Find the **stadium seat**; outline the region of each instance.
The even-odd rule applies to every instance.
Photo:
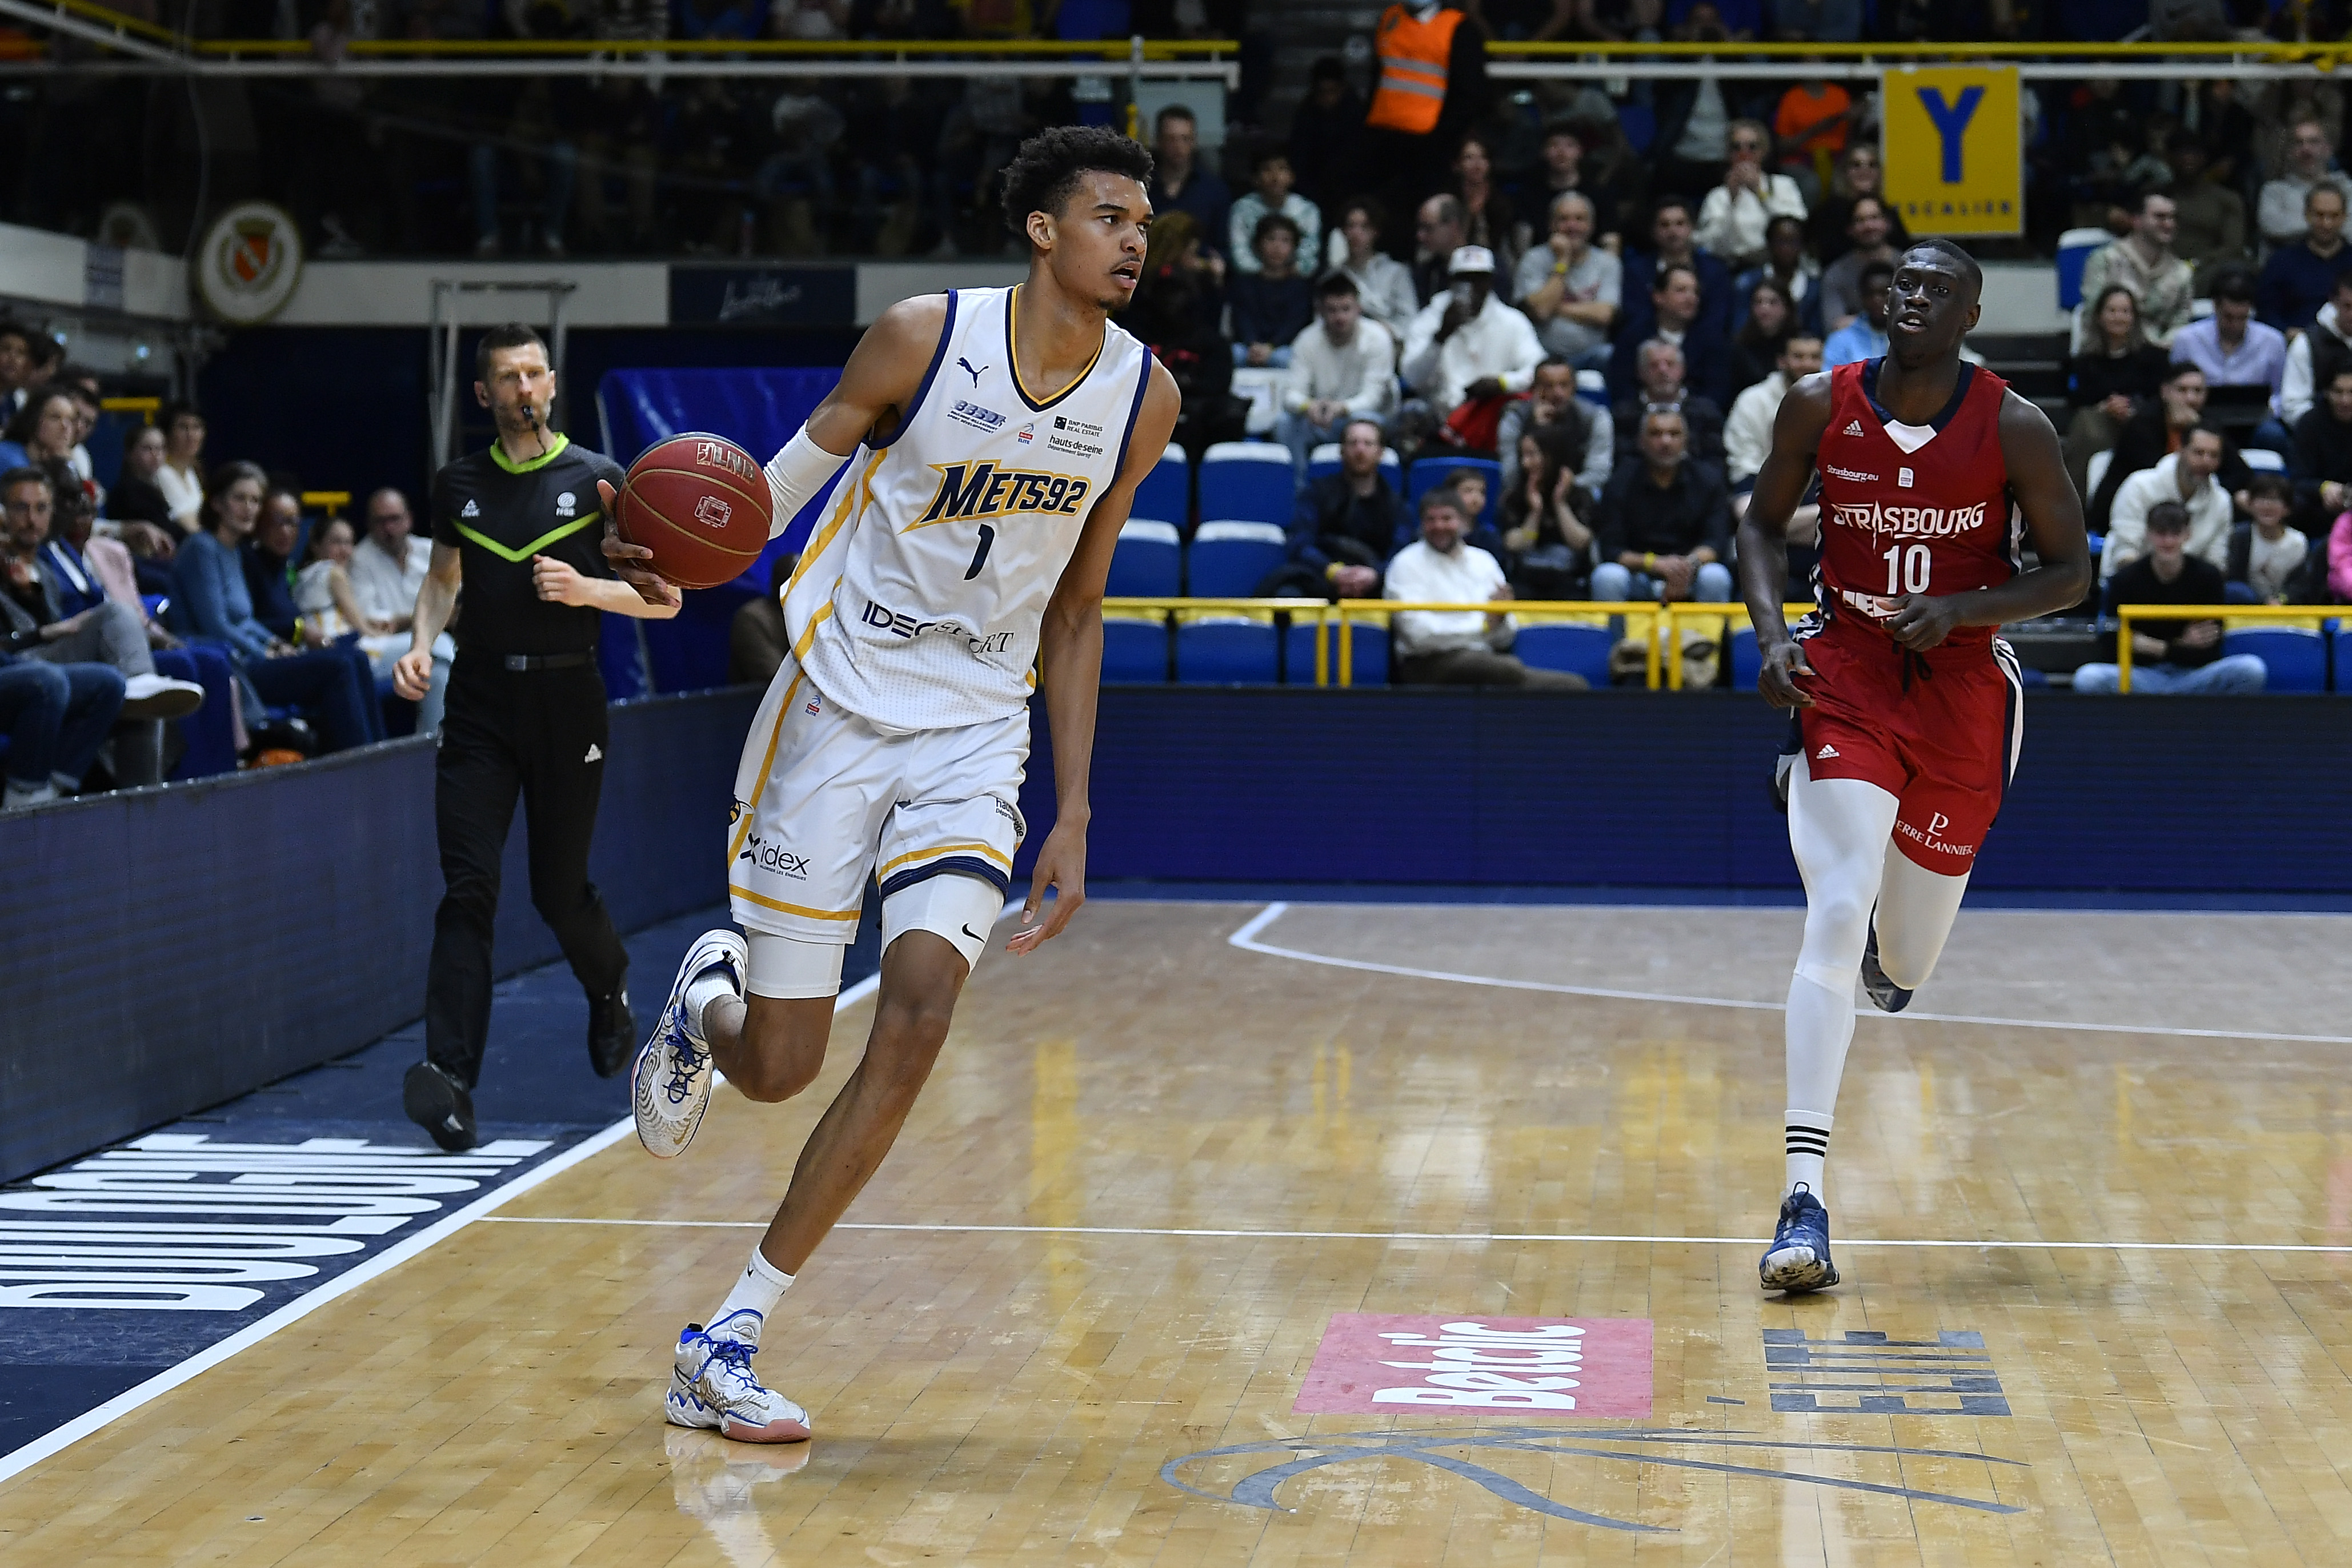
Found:
[[[1205,453],[1200,470],[1199,509],[1202,519],[1229,519],[1285,526],[1295,511],[1296,484],[1289,450],[1278,444],[1259,442],[1225,442],[1213,444]]]
[[[1473,520],[1473,527],[1494,526],[1502,488],[1501,464],[1492,459],[1446,456],[1421,458],[1412,465],[1409,475],[1408,503],[1417,510],[1423,494],[1443,484],[1450,474],[1465,467],[1485,473],[1487,478],[1486,504],[1479,517]]]
[[[1311,448],[1307,474],[1310,482],[1340,471],[1340,447],[1339,443],[1326,443]],[[1402,491],[1402,468],[1399,454],[1392,447],[1383,447],[1381,462],[1381,474],[1389,480],[1392,487]]]
[[[1203,523],[1196,532],[1187,558],[1188,593],[1194,597],[1226,598],[1248,597],[1265,575],[1281,565],[1286,554],[1286,536],[1283,528],[1265,522],[1221,519]]]
[[[2225,655],[2250,653],[2263,657],[2268,672],[2264,690],[2273,693],[2315,693],[2327,691],[2327,640],[2315,628],[2283,625],[2226,631],[2221,652]]]
[[[1736,691],[1754,691],[1760,673],[1760,654],[1756,632],[1752,625],[1734,629],[1729,639],[1730,669],[1729,675],[1731,688]]]
[[[1172,443],[1168,445],[1163,455],[1139,486],[1130,515],[1171,521],[1181,530],[1192,519],[1190,469],[1183,449]]]
[[[2240,455],[2248,468],[2255,473],[2272,473],[2284,475],[2287,471],[2286,460],[2283,455],[2270,449],[2245,444],[2240,448]]]
[[[1124,523],[1115,547],[1106,592],[1112,597],[1172,597],[1181,593],[1181,549],[1178,527],[1172,522],[1136,518]]]
[[[2113,460],[2113,450],[2105,450],[2093,454],[2086,466],[2085,500],[2097,493],[2105,477]]]
[[[1576,396],[1597,407],[1609,408],[1611,404],[1605,373],[1600,370],[1583,369],[1576,371]]]
[[[1179,684],[1273,684],[1278,680],[1277,631],[1269,621],[1235,617],[1218,617],[1178,624],[1175,633],[1175,668]]]
[[[1610,684],[1610,653],[1617,639],[1606,626],[1550,622],[1521,626],[1510,652],[1531,668],[1576,673],[1585,677],[1595,688],[1606,688]]]
[[[1170,677],[1170,644],[1168,626],[1161,617],[1124,618],[1106,616],[1104,622],[1104,649],[1101,678],[1104,682],[1165,683]]]
[[[2082,304],[2082,281],[2088,259],[2095,251],[2112,242],[2116,236],[2103,227],[2081,227],[2064,231],[2059,237],[2056,262],[2058,308],[2070,313]]]
[[[1357,620],[1351,622],[1350,641],[1352,670],[1349,683],[1354,686],[1386,685],[1389,678],[1389,636],[1385,626]],[[1284,638],[1284,684],[1313,685],[1315,678],[1315,624],[1311,619],[1294,621]],[[1329,631],[1330,686],[1339,686],[1339,631],[1335,622]]]
[[[2352,625],[2346,625],[2333,632],[2330,639],[2333,647],[2335,677],[2331,688],[2338,695],[2352,695]]]

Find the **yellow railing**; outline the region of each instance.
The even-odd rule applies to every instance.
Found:
[[[2231,622],[2307,624],[2324,632],[2326,622],[2346,618],[2345,606],[2264,606],[2240,604],[2213,605],[2127,605],[2117,607],[2116,659],[2119,692],[2127,695],[2131,689],[2134,663],[2132,642],[2134,621],[2184,622],[2221,621],[2229,631]]]
[[[2276,41],[2144,43],[2047,41],[1913,42],[1896,41],[1830,42],[1759,40],[1730,43],[1623,41],[1499,42],[1487,45],[1489,58],[1574,59],[1589,57],[1635,59],[1712,58],[1730,68],[1738,57],[1831,60],[1943,58],[1969,62],[2018,59],[2186,59],[2259,60],[2280,64],[2316,64],[2326,69],[2348,52],[2344,42],[2281,43]]]
[[[101,408],[107,412],[141,413],[145,423],[152,423],[162,405],[162,399],[155,397],[107,397],[100,400]]]
[[[1526,623],[1601,618],[1640,619],[1647,634],[1646,685],[1650,689],[1683,689],[1683,663],[1675,626],[1676,619],[1722,622],[1744,616],[1742,606],[1728,603],[1548,601],[1475,602],[1345,600],[1335,602],[1305,598],[1106,598],[1102,611],[1108,617],[1166,616],[1183,613],[1204,614],[1289,615],[1293,624],[1310,618],[1315,625],[1315,685],[1333,685],[1335,633],[1337,685],[1352,686],[1353,626],[1358,621],[1385,620],[1398,612],[1509,613]],[[1804,602],[1783,604],[1784,618],[1794,622],[1815,608]]]
[[[321,508],[328,518],[334,518],[352,503],[352,492],[340,490],[306,490],[299,493],[300,503],[306,508]]]

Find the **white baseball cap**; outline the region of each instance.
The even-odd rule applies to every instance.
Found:
[[[1496,270],[1495,259],[1492,252],[1486,247],[1465,244],[1453,252],[1449,264],[1449,274],[1454,276],[1468,274],[1482,274],[1492,275]]]

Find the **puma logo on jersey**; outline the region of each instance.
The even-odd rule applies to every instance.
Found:
[[[1042,471],[1001,467],[991,459],[978,462],[929,465],[942,476],[937,492],[910,528],[952,520],[971,520],[1024,513],[1076,515],[1089,488],[1088,479]]]
[[[1843,433],[1844,435],[1857,437],[1864,436],[1866,433],[1860,423],[1858,420],[1852,420]]]
[[[1832,745],[1825,744],[1816,755],[1816,759],[1836,759],[1840,755]]]
[[[968,359],[960,357],[957,362],[958,367],[965,371],[971,377],[975,389],[980,377],[983,371],[991,367],[982,367],[976,369],[971,366]]]

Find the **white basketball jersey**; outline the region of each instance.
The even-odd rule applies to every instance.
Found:
[[[1003,718],[1024,708],[1033,685],[1043,612],[1074,550],[1091,507],[1118,476],[1150,378],[1150,354],[1131,334],[1108,323],[1094,362],[1066,389],[1039,387],[1023,378],[1014,355],[1015,288],[950,291],[943,335],[911,403],[891,438],[854,454],[783,597],[786,625],[807,675],[828,699],[887,732],[948,728]]]

